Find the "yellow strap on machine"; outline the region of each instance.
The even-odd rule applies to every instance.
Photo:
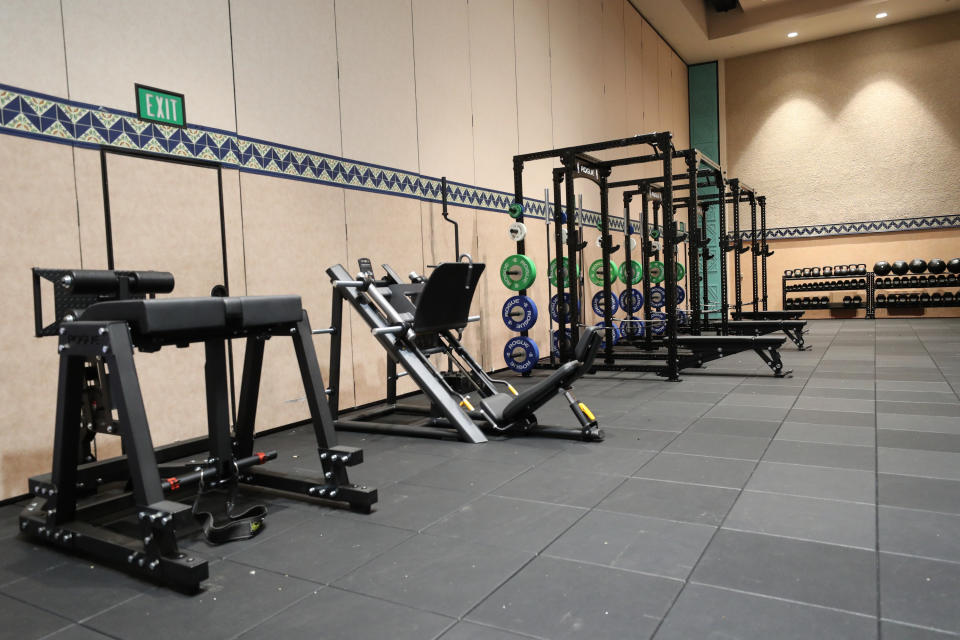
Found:
[[[465,408],[469,411],[474,411],[474,408],[467,398],[464,398],[459,404],[460,406]]]
[[[507,386],[510,392],[515,396],[519,395],[518,394],[518,393],[514,387],[508,383]]]
[[[588,418],[591,421],[595,421],[596,419],[594,415],[591,411],[583,402],[579,402],[579,407]]]

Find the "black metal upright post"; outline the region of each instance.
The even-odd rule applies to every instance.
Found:
[[[697,189],[699,164],[698,153],[692,151],[685,154],[687,168],[688,192],[687,212],[688,256],[688,263],[687,270],[690,281],[697,283],[686,292],[690,300],[691,319],[690,331],[692,335],[701,335],[701,302],[699,289],[700,275],[699,227],[697,218],[698,210],[698,193]]]
[[[558,314],[558,355],[561,363],[567,362],[570,349],[567,333],[568,318],[572,321],[576,314],[573,307],[564,302],[566,284],[564,280],[565,272],[563,268],[565,252],[563,240],[563,203],[561,186],[564,176],[563,169],[556,168],[553,172],[554,206],[553,212],[556,253],[556,267]]]
[[[767,259],[770,254],[768,253],[766,215],[766,196],[759,196],[758,201],[760,209],[761,237],[761,291],[762,295],[761,299],[762,311],[768,311],[768,300]]]
[[[601,248],[603,283],[603,295],[604,299],[603,314],[605,340],[604,355],[604,363],[612,365],[614,361],[614,329],[611,299],[613,295],[611,278],[612,274],[609,267],[610,259],[610,237],[608,193],[607,184],[611,171],[608,167],[600,170],[599,181],[600,192]]]
[[[561,159],[564,169],[567,220],[566,225],[568,234],[567,241],[567,275],[570,285],[570,295],[571,317],[575,320],[571,322],[570,339],[567,352],[565,352],[562,359],[566,361],[573,358],[571,347],[579,342],[580,300],[577,273],[577,259],[579,239],[577,232],[577,207],[574,180],[576,164],[575,156],[571,154],[565,154]],[[558,262],[557,270],[559,275],[563,264]]]
[[[758,260],[760,252],[760,248],[757,231],[757,199],[754,192],[749,192],[749,200],[751,215],[751,257],[752,279],[752,307],[753,311],[759,310],[759,294],[758,290],[759,286]]]
[[[735,295],[734,308],[737,317],[740,317],[742,310],[742,279],[740,255],[741,255],[740,216],[740,195],[739,180],[735,178],[730,180],[733,209],[732,213],[734,225],[733,242],[734,250],[734,285]]]
[[[718,183],[718,234],[720,269],[719,279],[720,289],[720,322],[722,335],[727,335],[728,329],[729,303],[727,255],[731,249],[728,239],[726,223],[726,202],[725,181],[721,178]]]
[[[679,365],[677,339],[676,296],[676,227],[674,219],[672,161],[672,136],[668,131],[658,134],[657,147],[663,155],[662,163],[663,173],[663,190],[661,203],[663,214],[664,259],[667,315],[667,347],[668,351],[667,376],[672,381],[679,381]]]

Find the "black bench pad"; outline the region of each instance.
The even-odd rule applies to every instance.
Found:
[[[734,320],[766,320],[789,319],[798,319],[803,316],[804,311],[790,311],[785,310],[781,311],[744,311],[740,313],[732,313]]]
[[[246,329],[296,323],[303,317],[301,297],[293,295],[269,296],[213,297],[150,299],[140,299],[102,302],[91,305],[83,313],[80,319],[86,321],[126,321],[135,333],[143,336],[222,330]]]
[[[744,329],[745,330],[761,330],[765,329],[774,330],[783,329],[794,330],[803,329],[808,322],[804,320],[777,320],[779,319],[759,320],[747,319],[745,320],[732,320],[727,323],[728,327],[732,330]]]
[[[677,346],[694,349],[702,349],[730,347],[737,348],[768,348],[781,346],[786,341],[786,337],[770,336],[677,336]]]

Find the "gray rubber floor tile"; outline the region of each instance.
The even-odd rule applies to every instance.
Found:
[[[683,582],[616,569],[540,556],[499,589],[469,615],[467,619],[553,640],[578,640],[584,638],[649,638],[682,585]]]
[[[882,636],[883,640],[950,640],[958,638],[958,634],[948,633],[886,620],[881,622]]]
[[[808,408],[793,408],[786,417],[784,421],[814,424],[828,424],[852,426],[871,427],[875,426],[875,417],[872,410],[868,413],[853,411],[842,411]]]
[[[459,622],[436,640],[529,640],[530,636],[517,634],[507,631],[469,622]]]
[[[593,511],[574,525],[544,551],[544,555],[654,574],[670,578],[685,579],[714,533],[716,527],[613,512]]]
[[[887,429],[941,433],[960,435],[960,420],[951,417],[910,415],[900,414],[877,413],[877,427]]]
[[[867,389],[853,389],[829,387],[809,387],[803,391],[800,398],[816,398],[869,400],[874,401],[876,392],[873,388]]]
[[[623,481],[623,477],[585,472],[570,468],[537,467],[503,485],[494,491],[495,495],[588,508],[595,506],[599,501]]]
[[[736,391],[727,395],[718,405],[730,405],[754,407],[788,408],[797,400],[792,396],[776,395],[772,394],[740,393]]]
[[[450,489],[470,493],[486,493],[496,488],[529,469],[531,465],[524,462],[503,462],[469,459],[461,456],[409,477],[406,482],[413,484],[444,489]],[[482,445],[463,445],[466,446],[487,446],[489,443]]]
[[[759,493],[747,491],[740,495],[724,522],[724,528],[735,529],[869,549],[874,549],[876,540],[875,531],[876,515],[873,505],[768,493]]]
[[[532,437],[527,439],[516,438],[499,440],[493,439],[483,444],[474,444],[458,443],[463,449],[463,453],[457,458],[495,462],[501,464],[532,466],[554,455],[566,444],[565,440],[543,437]],[[544,419],[541,424],[552,424]],[[569,408],[565,413],[570,414]]]
[[[854,427],[843,425],[824,425],[793,422],[784,422],[776,436],[776,440],[781,440],[803,442],[815,442],[829,444],[839,444],[869,446],[874,446],[875,440],[875,429],[868,427]]]
[[[231,556],[231,560],[251,566],[278,572],[319,583],[327,583],[351,571],[370,559],[399,544],[412,535],[410,531],[378,525],[371,522],[339,517],[323,517],[260,543],[245,544],[243,550]]]
[[[739,489],[743,487],[756,464],[751,461],[662,452],[637,471],[633,476],[653,479],[709,485]]]
[[[899,392],[904,391],[925,393],[925,392],[948,393],[952,393],[950,385],[945,382],[941,381],[932,382],[928,381],[909,381],[887,380],[878,380],[876,384],[878,391],[890,391]],[[894,401],[897,398],[889,398]]]
[[[464,505],[427,529],[427,533],[535,553],[540,552],[586,513],[584,509],[554,504],[539,503],[496,496],[488,495]]]
[[[875,468],[875,451],[873,447],[785,441],[775,439],[770,445],[763,459],[769,462],[781,462],[816,466],[871,470]]]
[[[34,543],[32,539],[19,537],[5,540],[3,553],[0,553],[0,586],[25,577],[31,576],[67,561],[69,556],[59,552],[53,548]]]
[[[668,452],[692,454],[741,459],[746,460],[756,460],[760,458],[770,441],[766,438],[703,433],[683,433],[663,450]]]
[[[878,446],[882,447],[960,453],[960,434],[949,434],[930,432],[880,429],[877,433],[878,441]]]
[[[878,474],[878,495],[880,505],[894,506],[912,509],[920,509],[947,513],[960,514],[960,481],[887,474],[882,473]]]
[[[449,457],[391,450],[380,453],[368,454],[364,451],[364,461],[360,466],[349,468],[350,480],[369,486],[380,488],[386,487],[393,483],[402,481],[448,461]],[[312,459],[310,469],[315,472],[320,468],[319,461],[314,467]]]
[[[660,450],[670,442],[677,437],[678,433],[669,431],[635,428],[623,428],[602,426],[606,436],[604,445],[626,449],[639,449],[656,452]]]
[[[378,502],[374,505],[372,514],[365,514],[344,509],[332,511],[331,515],[345,517],[372,523],[416,531],[422,530],[476,497],[480,494],[404,483],[397,483],[386,490],[378,493]]]
[[[152,585],[122,572],[70,556],[65,563],[5,586],[2,591],[6,594],[62,617],[78,622],[149,590]],[[82,591],[82,597],[78,597],[78,586]],[[215,572],[216,568],[211,567],[211,573]]]
[[[719,525],[736,498],[738,491],[730,489],[636,478],[628,480],[598,505],[598,509],[711,525]]]
[[[876,553],[872,551],[751,533],[721,530],[711,542],[691,577],[693,581],[870,615],[876,615]]]
[[[702,415],[712,408],[713,404],[699,401],[695,395],[691,395],[684,401],[675,401],[653,400],[642,403],[642,410],[643,414],[660,415],[680,416],[687,417],[698,417]],[[631,405],[635,407],[636,403]]]
[[[576,469],[590,472],[626,476],[630,475],[654,456],[655,452],[636,449],[622,449],[611,446],[610,442],[600,443],[570,442],[559,454],[540,464],[554,467]]]
[[[187,640],[209,640],[213,628],[219,637],[232,637],[262,622],[318,588],[316,584],[266,571],[252,569],[225,559],[212,567],[210,580],[203,582],[203,593],[191,596],[158,587],[89,619],[83,624],[111,636],[149,640],[169,638],[172,629],[176,629],[177,637]],[[301,556],[311,555],[300,548]]]
[[[454,622],[452,619],[432,613],[418,610],[355,593],[346,592],[332,587],[324,587],[291,606],[280,615],[270,619],[240,636],[244,639],[280,638],[290,640],[323,638],[323,640],[356,640],[361,637],[365,640],[420,640],[434,637]]]
[[[375,559],[336,582],[335,586],[424,610],[455,617],[462,616],[516,572],[533,556],[529,553],[445,537],[419,534],[397,547],[393,553]]]
[[[104,635],[91,629],[78,625],[72,625],[43,638],[46,640],[109,640],[109,636]],[[2,637],[2,632],[0,632],[0,637]]]
[[[927,557],[960,563],[960,515],[923,511],[881,506],[879,510],[879,547],[881,551]]]
[[[787,414],[787,409],[779,407],[747,406],[741,405],[717,405],[705,414],[705,417],[712,418],[725,418],[755,420],[782,421]]]
[[[0,595],[0,640],[33,640],[41,638],[55,631],[70,626],[69,620],[31,606],[4,595]]]
[[[956,395],[951,391],[922,391],[914,390],[886,389],[882,394],[878,394],[884,401],[923,402],[943,403],[947,404],[960,402]]]
[[[865,379],[833,376],[826,374],[820,374],[816,373],[811,376],[807,386],[807,390],[818,389],[849,389],[869,391],[873,391],[875,384],[872,379]]]
[[[792,495],[869,503],[873,503],[875,499],[875,476],[872,471],[832,468],[761,461],[757,467],[745,488],[754,491],[762,491]]]
[[[889,554],[880,552],[880,571],[881,605],[884,618],[901,621],[945,631],[960,632],[960,609],[957,605],[960,588],[960,564]]]
[[[859,640],[870,640],[877,637],[877,624],[875,618],[837,611],[696,584],[686,586],[655,636],[655,640],[690,640],[696,638],[711,638],[735,640],[808,640],[813,638]]]
[[[879,400],[877,403],[877,412],[882,413],[903,414],[912,416],[917,415],[924,415],[950,417],[960,419],[960,403],[955,402],[949,403],[919,402],[897,402],[893,401]]]
[[[699,414],[695,415],[675,415],[647,413],[639,409],[626,412],[614,419],[600,422],[601,428],[605,430],[609,427],[679,432],[697,420]]]
[[[929,367],[921,368],[887,367],[878,367],[876,371],[876,380],[881,381],[928,382],[943,382],[943,377],[938,369]]]
[[[747,420],[726,418],[702,418],[691,425],[687,431],[691,433],[706,433],[766,438],[772,438],[780,426],[780,421]]]
[[[878,472],[883,473],[918,476],[956,480],[960,480],[960,453],[891,448],[880,447],[877,452],[878,458]]]

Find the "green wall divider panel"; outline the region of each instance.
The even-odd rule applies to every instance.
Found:
[[[716,61],[688,66],[689,113],[691,146],[701,151],[715,162],[719,163],[719,107],[718,84],[718,65]],[[718,242],[720,235],[718,206],[714,205],[708,208],[705,215],[704,223],[711,246],[716,247],[713,251],[713,257],[708,261],[706,277],[708,288],[705,293],[701,286],[701,296],[709,298],[711,306],[716,307],[720,297],[720,254]],[[701,188],[698,193],[703,196],[716,195],[716,188]],[[711,312],[708,317],[715,318],[719,317],[719,312]]]

